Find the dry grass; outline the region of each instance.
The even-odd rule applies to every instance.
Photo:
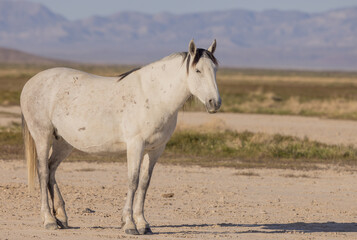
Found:
[[[313,177],[309,175],[305,174],[282,174],[284,175],[279,175],[286,178],[315,178],[315,179],[319,177]]]
[[[338,119],[348,119],[357,120],[357,99],[338,98],[318,99],[303,100],[298,96],[292,96],[286,99],[279,98],[272,92],[263,92],[260,88],[259,90],[251,92],[247,95],[247,100],[242,102],[231,102],[227,105],[223,105],[222,110],[224,112],[254,113],[291,115],[312,116],[317,116]]]
[[[23,143],[21,129],[19,125],[15,124],[12,125],[12,126],[4,128],[5,127],[0,127],[0,159],[22,159],[24,158],[23,153]]]
[[[261,133],[241,132],[239,133],[227,131],[223,132],[209,133],[186,131],[176,132],[168,144],[164,156],[165,162],[175,164],[196,165],[214,167],[256,168],[281,168],[304,169],[318,168],[318,164],[323,163],[344,164],[352,164],[353,165],[357,163],[357,149],[351,146],[333,145],[324,144],[308,140],[307,138],[301,139],[289,136],[283,136],[278,134],[272,135]]]

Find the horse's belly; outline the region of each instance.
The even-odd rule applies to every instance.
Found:
[[[126,150],[126,144],[121,142],[111,142],[109,143],[104,143],[96,145],[91,145],[75,144],[78,146],[74,146],[75,148],[84,152],[91,153],[114,153],[125,152]]]
[[[117,152],[121,152],[126,151],[126,143],[112,138],[103,139],[102,137],[100,140],[94,140],[89,138],[84,135],[79,134],[74,136],[72,134],[71,136],[61,135],[60,136],[75,148],[84,152],[93,153]]]
[[[84,121],[74,121],[74,119],[69,119],[61,118],[58,122],[54,121],[54,125],[56,129],[56,134],[61,137],[65,140],[71,145],[75,148],[85,152],[93,153],[96,152],[121,152],[126,150],[126,143],[122,138],[122,134],[117,126],[111,121],[107,122],[91,120]]]

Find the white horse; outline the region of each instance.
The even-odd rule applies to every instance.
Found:
[[[139,69],[135,69],[116,77],[103,77],[68,68],[53,68],[39,73],[30,79],[25,85],[21,94],[21,105],[26,156],[28,167],[29,187],[33,190],[36,168],[39,178],[41,197],[41,214],[45,229],[68,228],[65,205],[55,178],[55,172],[60,163],[69,155],[73,148],[90,153],[127,151],[128,179],[128,193],[122,216],[123,228],[127,234],[148,234],[152,233],[149,225],[144,216],[144,202],[153,169],[157,160],[162,153],[176,126],[178,111],[190,96],[194,95],[204,104],[209,113],[215,113],[220,107],[221,101],[216,82],[217,61],[213,54],[216,48],[216,41],[206,50],[197,48],[192,40],[189,44],[189,52],[173,54]],[[48,196],[49,191],[52,207],[51,213]],[[134,197],[136,193],[136,200],[134,205]]]

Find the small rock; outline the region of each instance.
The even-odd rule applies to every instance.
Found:
[[[166,193],[161,195],[163,196],[161,197],[166,198],[170,198],[174,197],[174,193]]]
[[[81,212],[83,213],[95,213],[95,211],[89,208],[86,208],[86,209]]]

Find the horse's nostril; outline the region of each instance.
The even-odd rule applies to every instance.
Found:
[[[211,107],[214,107],[215,105],[215,101],[212,99],[211,98],[208,102]]]
[[[206,100],[205,106],[206,104],[206,109],[207,109],[209,113],[213,113],[217,112],[220,107],[220,99],[216,100],[215,98],[211,98],[211,99]]]

